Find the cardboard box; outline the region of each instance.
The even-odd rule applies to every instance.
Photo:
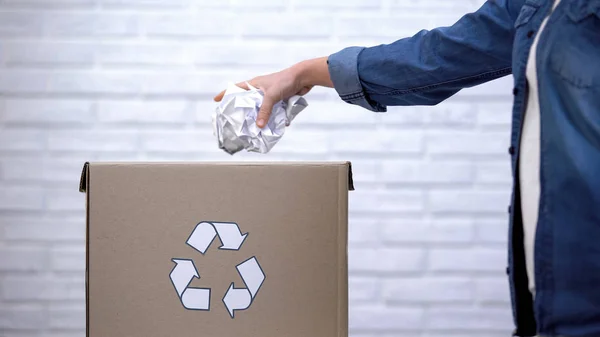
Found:
[[[80,191],[87,194],[87,258],[86,279],[87,335],[91,337],[254,337],[346,337],[348,332],[347,239],[348,191],[353,189],[350,163],[285,163],[87,163],[82,173]]]

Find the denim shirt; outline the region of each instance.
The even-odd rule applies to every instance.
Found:
[[[510,155],[512,167],[513,185],[509,210],[508,276],[516,336],[600,336],[600,0],[563,0],[551,16],[540,38],[536,60],[540,100],[541,136],[540,180],[541,188],[535,244],[535,300],[528,290],[524,257],[518,174],[519,145],[528,89],[525,71],[530,49],[541,23],[551,11],[553,0],[488,0],[479,10],[465,15],[452,26],[418,32],[413,36],[387,44],[370,47],[348,47],[328,57],[331,80],[342,100],[376,112],[386,112],[386,106],[436,105],[463,89],[511,74],[514,80]]]

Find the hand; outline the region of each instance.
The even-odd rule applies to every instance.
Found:
[[[320,58],[299,63],[291,67],[275,73],[257,77],[245,82],[237,83],[236,85],[247,90],[249,89],[246,83],[247,82],[254,87],[260,89],[264,94],[263,102],[260,108],[257,120],[257,124],[260,128],[264,127],[269,119],[274,105],[281,100],[286,100],[295,95],[305,95],[316,85],[320,85],[333,87],[328,72],[326,58]],[[217,102],[221,101],[224,95],[225,91],[223,91],[213,98]]]

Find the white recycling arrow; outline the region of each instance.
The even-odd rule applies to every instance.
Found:
[[[234,283],[232,282],[230,286],[223,299],[223,301],[229,313],[232,318],[234,317],[234,310],[243,310],[247,309],[250,305],[252,301],[252,297],[248,289],[244,288],[234,288]]]
[[[248,233],[242,234],[241,231],[236,223],[225,223],[213,222],[220,239],[223,245],[218,249],[229,250],[239,250],[241,246],[247,237]]]
[[[191,246],[203,254],[207,251],[209,247],[217,235],[223,244],[218,249],[227,250],[239,250],[249,233],[242,234],[241,231],[236,223],[222,222],[202,222],[197,225],[188,239],[187,244]]]
[[[265,275],[256,258],[253,257],[236,266],[239,274],[246,286],[246,288],[234,288],[234,283],[231,284],[224,296],[223,301],[231,317],[234,318],[235,311],[240,310],[244,310],[249,307],[263,283],[265,279]]]
[[[210,289],[198,288],[192,288],[188,287],[194,277],[199,279],[200,277],[192,260],[184,259],[171,259],[176,264],[170,274],[170,278],[184,307],[191,310],[209,310],[210,306]]]

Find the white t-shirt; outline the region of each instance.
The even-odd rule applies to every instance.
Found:
[[[535,38],[531,48],[527,64],[526,75],[529,87],[529,93],[525,115],[520,148],[519,171],[519,175],[521,191],[521,203],[526,264],[530,291],[535,297],[534,248],[535,234],[537,226],[539,206],[540,190],[540,114],[537,71],[536,66],[537,46],[541,35],[546,25],[549,15],[543,22],[538,33]],[[560,2],[560,0],[554,0],[553,11]]]

